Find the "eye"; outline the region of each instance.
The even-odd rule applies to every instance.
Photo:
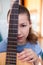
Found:
[[[26,27],[28,25],[22,24],[21,27]]]

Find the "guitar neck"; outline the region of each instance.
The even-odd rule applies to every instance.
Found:
[[[19,0],[16,0],[15,3],[16,4],[13,4],[11,11],[9,24],[9,30],[8,34],[9,32],[8,37],[8,44],[7,48],[6,61],[6,65],[16,65],[16,52],[17,54],[16,50],[17,44],[17,39],[18,27],[18,9],[19,5],[18,7]]]

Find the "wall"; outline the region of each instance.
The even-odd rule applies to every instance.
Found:
[[[8,31],[7,18],[7,14],[8,10],[10,7],[10,0],[0,0],[0,32],[2,35],[3,39],[7,37]]]

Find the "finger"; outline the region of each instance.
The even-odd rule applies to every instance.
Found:
[[[21,51],[23,52],[19,53],[19,56],[23,56],[21,55],[25,54],[25,51]]]
[[[28,57],[30,60],[31,55],[32,57],[32,51],[31,53],[27,52],[27,54],[24,50],[23,52],[19,53],[19,59],[24,59]]]
[[[27,54],[30,55],[33,53],[32,49],[29,49],[25,48],[20,54],[19,52],[19,56],[25,54],[29,53]]]
[[[27,56],[24,60],[23,58],[23,61],[29,61],[34,59],[33,55],[29,55],[31,56]]]
[[[25,57],[25,58],[21,60],[23,61],[29,61],[30,60],[29,57]]]
[[[32,59],[33,59],[33,55],[29,55],[31,56],[27,55],[24,54],[18,58],[21,59],[23,61],[28,61]]]
[[[33,55],[29,57],[31,59],[26,61],[31,62],[32,62],[36,61],[36,57],[35,59],[34,55]]]
[[[19,54],[19,59],[22,59],[29,58],[32,54],[27,53],[23,52]]]
[[[36,60],[34,59],[30,60],[26,62],[34,62]]]
[[[35,52],[31,49],[28,49],[26,48],[24,49],[25,53],[26,54],[31,55]]]
[[[24,53],[22,56],[19,56],[20,61],[21,60],[26,59],[24,58],[26,57]]]
[[[27,52],[30,52],[34,50],[26,48],[25,48],[23,49]]]

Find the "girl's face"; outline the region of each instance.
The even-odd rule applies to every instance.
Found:
[[[18,45],[22,45],[26,43],[28,41],[26,39],[29,33],[29,28],[30,30],[31,24],[29,22],[27,15],[25,13],[23,14],[19,14],[18,27]]]

